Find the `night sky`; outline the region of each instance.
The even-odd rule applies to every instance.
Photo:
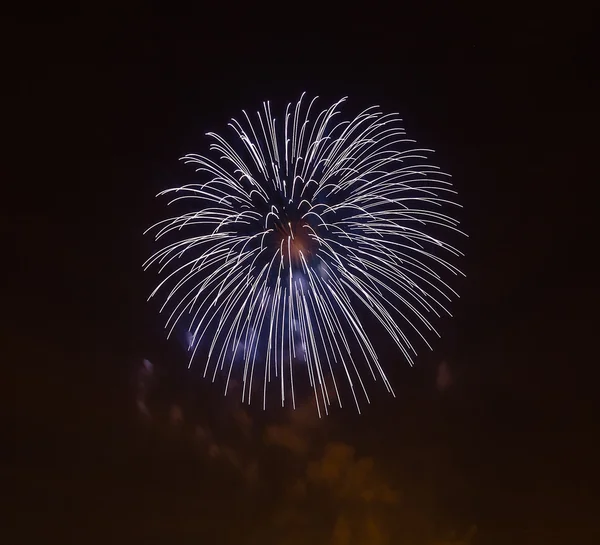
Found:
[[[596,213],[591,206],[597,180],[584,165],[595,157],[598,82],[592,44],[592,16],[521,9],[513,13],[475,8],[416,13],[340,13],[330,20],[296,3],[306,22],[282,12],[265,17],[255,11],[189,14],[176,19],[154,16],[146,9],[116,18],[4,19],[5,130],[10,140],[2,225],[8,241],[4,337],[9,373],[7,400],[15,400],[5,427],[10,438],[2,467],[11,492],[6,497],[8,543],[396,544],[541,544],[598,542],[596,466],[598,355],[595,322],[597,240],[591,235]],[[453,318],[437,321],[442,336],[431,353],[423,346],[413,369],[385,337],[374,341],[398,394],[395,399],[374,387],[372,404],[359,416],[349,407],[319,421],[307,395],[295,413],[275,407],[246,406],[187,369],[187,357],[178,342],[166,340],[155,306],[145,302],[156,278],[140,267],[153,248],[141,233],[164,213],[154,194],[191,177],[177,158],[206,148],[205,132],[221,129],[231,117],[268,99],[282,108],[304,91],[328,100],[349,96],[352,109],[378,104],[385,110],[401,112],[409,136],[436,151],[434,162],[452,175],[464,206],[462,227],[468,234]],[[153,362],[152,376],[142,377],[143,358]]]

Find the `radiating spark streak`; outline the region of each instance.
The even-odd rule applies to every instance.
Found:
[[[463,254],[441,235],[464,236],[452,214],[456,194],[448,175],[427,162],[432,150],[417,147],[406,135],[398,114],[383,114],[377,105],[366,109],[350,120],[339,117],[347,96],[316,113],[316,97],[308,101],[303,93],[298,102],[288,104],[282,117],[276,118],[268,101],[252,117],[244,110],[242,120],[230,119],[231,138],[210,132],[209,155],[188,154],[181,161],[192,165],[201,180],[158,193],[169,198],[168,205],[189,207],[187,211],[163,220],[148,229],[162,246],[143,264],[144,270],[155,266],[162,278],[149,297],[165,292],[160,311],[168,313],[165,326],[170,336],[177,326],[183,326],[191,333],[190,366],[203,346],[204,377],[210,370],[213,382],[222,370],[225,374],[225,394],[234,378],[241,378],[242,402],[250,403],[256,381],[262,381],[262,406],[266,408],[269,383],[275,378],[283,406],[289,399],[295,409],[298,371],[304,368],[319,414],[327,413],[334,396],[342,407],[340,375],[344,377],[359,413],[362,398],[370,402],[363,374],[382,381],[389,393],[394,391],[369,336],[367,322],[378,323],[412,366],[417,351],[415,340],[428,346],[427,333],[438,334],[430,316],[451,315],[447,304],[458,294],[443,278],[463,274],[451,261]]]

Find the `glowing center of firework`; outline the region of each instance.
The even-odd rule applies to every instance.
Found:
[[[302,221],[294,222],[280,222],[276,229],[277,232],[282,255],[286,259],[290,261],[293,265],[301,266],[303,260],[307,260],[316,250],[316,244],[309,235],[308,223]]]

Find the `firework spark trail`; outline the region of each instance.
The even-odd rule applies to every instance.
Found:
[[[192,336],[190,366],[203,339],[211,336],[204,375],[212,368],[213,381],[219,371],[227,372],[226,393],[232,376],[240,370],[243,384],[242,400],[250,403],[254,378],[262,376],[263,408],[266,404],[267,384],[277,379],[283,403],[288,391],[295,408],[294,380],[298,361],[304,362],[319,414],[332,402],[327,385],[332,384],[340,406],[339,373],[349,384],[358,411],[360,394],[370,401],[359,366],[363,362],[374,380],[380,378],[389,392],[394,393],[358,315],[358,307],[366,308],[388,333],[411,365],[416,352],[406,333],[411,328],[428,344],[422,329],[438,334],[426,315],[450,314],[443,302],[457,295],[440,275],[463,274],[440,254],[463,255],[455,248],[427,231],[444,229],[460,233],[457,222],[445,209],[456,205],[450,177],[426,161],[431,150],[413,148],[396,114],[383,114],[374,106],[350,120],[337,120],[344,98],[314,116],[315,98],[304,111],[304,94],[296,104],[288,104],[283,120],[273,117],[269,101],[256,114],[256,122],[244,111],[244,122],[233,119],[228,125],[235,135],[230,140],[210,132],[212,157],[190,154],[181,159],[194,166],[205,181],[163,191],[160,195],[175,194],[169,204],[179,201],[197,202],[196,211],[166,219],[152,226],[156,240],[168,240],[144,265],[144,269],[156,264],[165,276],[150,297],[162,290],[168,291],[160,312],[169,308],[166,326],[170,334],[182,319]],[[261,374],[254,374],[258,365],[265,366]]]

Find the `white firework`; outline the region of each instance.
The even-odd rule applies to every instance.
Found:
[[[444,257],[463,255],[431,232],[460,231],[447,209],[456,205],[450,177],[426,161],[429,150],[416,148],[406,136],[397,114],[383,114],[374,106],[350,120],[339,120],[341,100],[321,112],[313,111],[316,98],[303,108],[303,95],[296,104],[288,104],[283,118],[276,120],[267,101],[253,119],[244,110],[243,121],[230,120],[231,138],[211,133],[210,155],[188,154],[181,160],[196,167],[200,181],[164,191],[158,195],[173,194],[171,202],[186,201],[189,211],[162,221],[150,228],[164,244],[143,266],[158,265],[163,277],[151,296],[164,289],[169,336],[179,322],[188,330],[192,363],[200,345],[206,349],[204,375],[226,374],[225,394],[234,375],[242,381],[242,402],[250,402],[254,385],[259,383],[265,407],[269,382],[280,388],[282,405],[288,396],[295,407],[294,378],[298,372],[307,372],[319,413],[326,411],[334,396],[342,404],[338,383],[342,375],[359,410],[359,397],[369,400],[362,373],[381,380],[389,392],[394,392],[362,322],[369,316],[387,331],[411,366],[416,352],[410,339],[412,330],[428,345],[423,331],[437,333],[427,316],[439,317],[455,292],[441,277],[461,272]]]

